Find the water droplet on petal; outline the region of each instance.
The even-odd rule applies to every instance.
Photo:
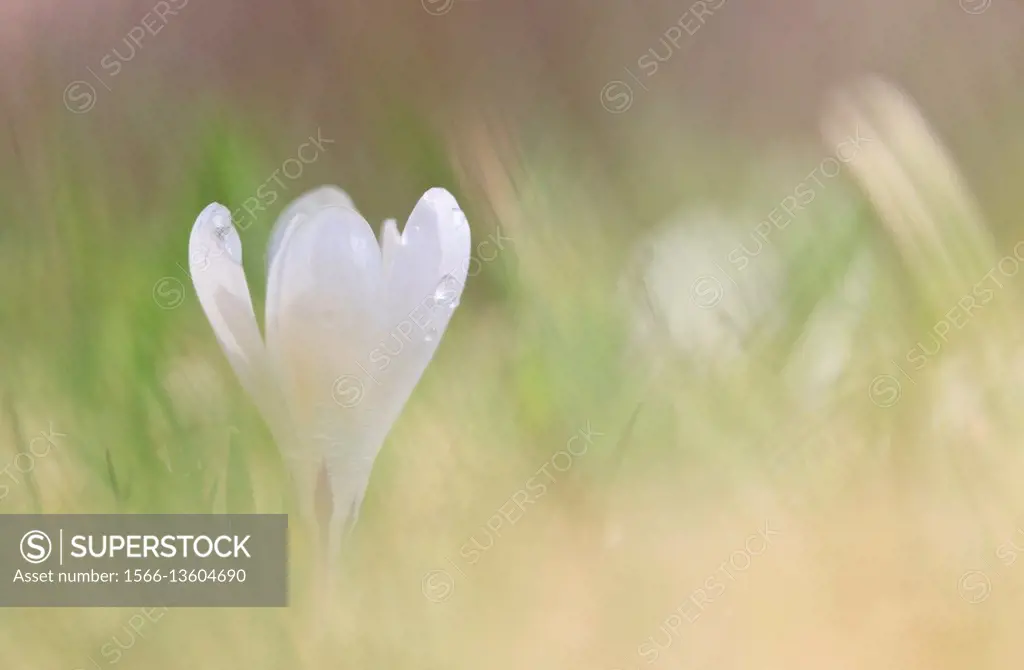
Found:
[[[242,253],[241,242],[238,234],[230,222],[226,220],[223,216],[218,215],[213,218],[212,222],[217,245],[221,253],[226,255],[237,263],[242,264]]]
[[[459,304],[459,296],[458,283],[452,275],[448,274],[441,280],[436,289],[433,296],[433,304],[442,307],[453,309]]]

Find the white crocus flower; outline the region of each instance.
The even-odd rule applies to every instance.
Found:
[[[274,228],[268,250],[265,338],[260,334],[242,265],[241,242],[225,206],[211,203],[197,218],[190,239],[190,266],[196,292],[218,340],[237,376],[262,412],[292,471],[307,519],[315,518],[314,495],[319,475],[325,471],[332,499],[328,533],[328,557],[335,557],[343,534],[355,523],[375,459],[387,435],[433,355],[463,291],[469,262],[470,234],[468,223],[452,195],[442,188],[431,189],[418,201],[401,235],[393,219],[383,223],[379,245],[369,225],[341,190],[327,186],[301,196],[282,213]]]
[[[641,241],[636,254],[641,291],[634,313],[634,342],[654,344],[660,331],[667,336],[672,345],[708,367],[742,359],[759,331],[769,327],[780,300],[784,273],[780,255],[768,241],[759,245],[751,224],[747,231],[715,213],[699,212],[685,215],[655,231]],[[735,260],[745,258],[742,267]]]

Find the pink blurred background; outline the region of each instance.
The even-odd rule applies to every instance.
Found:
[[[286,3],[259,3],[248,0],[172,0],[180,9],[153,35],[147,34],[106,91],[94,82],[89,68],[104,77],[99,63],[113,49],[129,54],[126,38],[159,4],[149,0],[7,0],[1,5],[5,62],[3,112],[21,150],[36,137],[52,134],[45,116],[66,114],[60,99],[70,81],[93,81],[101,100],[80,126],[114,132],[147,118],[172,141],[185,118],[212,96],[282,133],[316,123],[342,131],[341,144],[370,163],[388,160],[389,146],[402,138],[380,136],[383,122],[412,118],[449,137],[469,132],[477,123],[497,119],[514,135],[571,130],[583,146],[614,166],[624,154],[658,147],[660,129],[744,143],[753,152],[795,137],[816,137],[824,95],[851,77],[870,72],[883,74],[911,92],[947,139],[984,196],[999,200],[1017,190],[1007,174],[1018,174],[1022,157],[1019,125],[1024,69],[1024,9],[1018,0],[865,0],[855,3],[819,0],[735,0],[620,2],[513,0],[296,0]],[[602,88],[619,80],[635,89],[628,113],[610,114],[602,103]],[[657,72],[644,81],[638,62],[653,52],[663,54]],[[672,44],[665,36],[685,23],[693,31]],[[707,161],[715,157],[695,145],[692,161]]]

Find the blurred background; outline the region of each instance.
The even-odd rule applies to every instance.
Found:
[[[272,438],[217,347],[188,276],[188,235],[198,213],[214,200],[232,209],[261,321],[268,233],[286,203],[323,183],[343,187],[376,231],[384,218],[404,219],[428,187],[450,189],[470,219],[476,264],[440,349],[377,460],[364,509],[327,614],[310,606],[309,577],[296,567],[288,610],[171,610],[139,616],[137,609],[0,611],[0,665],[6,668],[572,668],[997,668],[1024,657],[1019,634],[1024,568],[1012,564],[1024,540],[1018,487],[1023,360],[1020,279],[1024,162],[1024,6],[1017,0],[576,2],[433,0],[244,2],[240,0],[4,0],[0,7],[2,170],[0,178],[0,513],[293,511],[294,495]],[[577,434],[589,445],[513,523],[487,525]],[[28,448],[41,433],[52,437],[44,456]]]

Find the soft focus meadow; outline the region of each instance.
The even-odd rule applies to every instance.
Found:
[[[309,573],[310,529],[292,526],[291,606],[286,609],[0,609],[0,667],[16,670],[122,668],[170,669],[639,668],[1005,668],[1024,659],[1018,626],[1024,607],[1024,497],[1019,492],[1024,381],[1024,198],[1024,9],[1011,0],[621,2],[468,0],[255,3],[239,0],[5,0],[0,13],[3,152],[0,202],[0,513],[296,512],[296,495],[267,426],[234,377],[198,304],[188,272],[188,234],[200,210],[215,200],[233,211],[257,314],[262,319],[269,231],[288,202],[325,183],[347,191],[376,232],[386,218],[405,219],[424,190],[438,185],[454,193],[471,224],[473,252],[465,292],[438,350],[376,462],[359,523],[344,549],[334,593],[317,594]]]

